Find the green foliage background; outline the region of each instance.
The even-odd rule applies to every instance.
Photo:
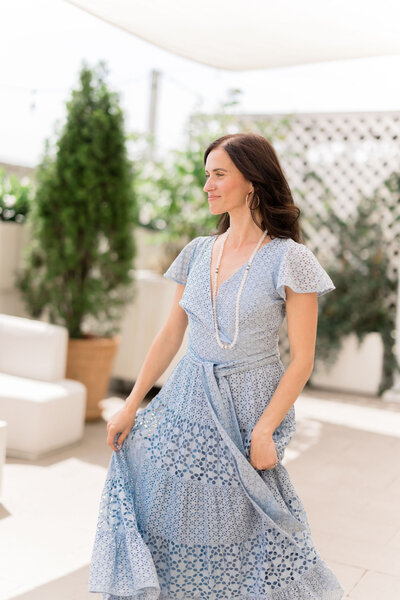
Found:
[[[395,352],[396,323],[398,272],[393,272],[388,255],[388,250],[391,243],[400,248],[399,227],[393,227],[391,232],[381,225],[389,220],[392,226],[400,222],[400,176],[394,173],[369,197],[363,196],[358,204],[354,217],[350,222],[341,218],[332,208],[332,193],[319,178],[324,209],[309,216],[313,226],[320,231],[328,230],[333,233],[337,244],[335,251],[335,259],[328,271],[337,289],[323,298],[320,308],[316,349],[316,356],[327,365],[333,364],[342,345],[343,339],[351,333],[355,333],[359,346],[368,333],[379,332],[383,342],[383,362],[381,379],[378,396],[393,385],[395,371],[400,369]],[[314,172],[307,175],[318,180]]]
[[[0,221],[20,223],[24,223],[29,210],[33,197],[33,185],[28,177],[20,179],[16,174],[7,175],[5,168],[0,168]]]

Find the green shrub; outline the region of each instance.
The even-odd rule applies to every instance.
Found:
[[[106,70],[102,61],[97,69],[91,70],[84,64],[80,73],[80,87],[72,92],[72,97],[67,103],[67,118],[56,145],[55,158],[47,139],[43,159],[37,170],[37,190],[27,223],[31,232],[31,242],[25,249],[23,270],[17,279],[17,284],[23,295],[27,310],[32,317],[38,318],[47,310],[49,322],[65,325],[71,338],[81,338],[87,333],[110,337],[120,330],[121,309],[133,297],[134,279],[133,261],[137,251],[133,235],[137,219],[137,210],[133,188],[132,165],[127,156],[123,117],[118,94],[109,91],[104,79]],[[84,332],[84,321],[90,322],[90,332]]]

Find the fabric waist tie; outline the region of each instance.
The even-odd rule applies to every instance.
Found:
[[[279,503],[265,481],[247,459],[233,401],[228,383],[225,378],[228,374],[244,371],[268,364],[281,363],[280,358],[276,354],[267,356],[261,355],[247,359],[241,363],[227,363],[221,364],[205,360],[200,357],[189,348],[184,356],[201,369],[201,375],[207,401],[216,426],[220,434],[233,456],[236,466],[239,480],[245,493],[257,511],[268,523],[293,541],[292,533],[307,530],[307,525],[299,521],[290,511],[284,502]],[[226,393],[227,402],[223,399],[219,386],[223,386]],[[279,462],[275,469],[284,467]]]

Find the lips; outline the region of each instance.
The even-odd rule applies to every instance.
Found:
[[[210,200],[218,198],[218,196],[209,196],[208,199]]]

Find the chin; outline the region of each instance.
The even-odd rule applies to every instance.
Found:
[[[209,205],[209,210],[211,214],[216,215],[221,214],[227,211],[222,210],[219,208],[215,206],[213,206],[211,205],[213,204]]]

